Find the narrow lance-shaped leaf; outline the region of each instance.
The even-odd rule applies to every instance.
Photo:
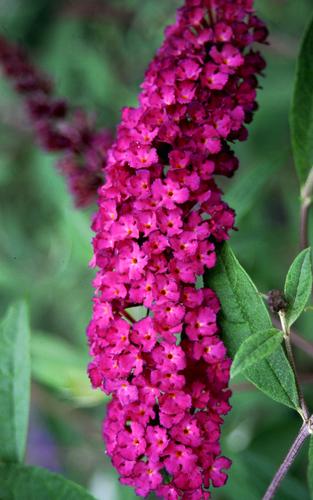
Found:
[[[30,364],[29,341],[29,330],[27,313],[25,304],[19,302],[10,308],[5,318],[0,327],[0,443],[0,460],[4,462],[18,462],[23,461],[25,450],[27,434],[29,409],[30,385]]]
[[[240,346],[234,358],[231,370],[232,377],[235,377],[238,373],[243,372],[248,368],[272,354],[280,345],[283,341],[284,336],[283,332],[274,328],[272,328],[267,330],[256,333],[247,338]]]
[[[308,460],[309,458],[308,471],[308,483],[311,497],[313,500],[313,437],[312,435],[310,439],[309,450],[309,455]]]
[[[313,56],[313,17],[309,23],[303,39],[297,63],[297,68],[295,86],[293,99],[290,118],[290,125],[294,159],[301,186],[304,186],[313,165]]]
[[[292,264],[288,272],[286,279],[284,292],[288,303],[288,308],[286,312],[286,322],[289,327],[294,323],[303,311],[307,303],[311,293],[312,287],[312,276],[311,253],[311,249],[307,248],[298,255]]]
[[[0,498],[16,500],[22,499],[37,500],[47,499],[68,500],[96,500],[89,493],[80,486],[71,481],[67,480],[60,475],[52,473],[46,470],[40,468],[12,464],[0,466]]]
[[[219,320],[224,341],[228,349],[229,355],[233,358],[243,342],[250,336],[262,330],[270,329],[272,325],[270,317],[261,297],[252,281],[237,260],[229,246],[225,243],[218,249],[218,258],[216,267],[208,271],[205,278],[205,285],[213,289],[218,295],[222,308]],[[293,371],[281,346],[267,358],[257,363],[245,371],[246,377],[261,390],[273,399],[290,407],[299,409],[300,404]]]
[[[44,385],[46,385],[72,400],[79,406],[91,406],[103,403],[107,399],[103,392],[93,390],[90,386],[90,382],[87,375],[86,368],[88,361],[87,353],[80,352],[78,349],[62,339],[49,333],[37,332],[33,332],[31,339],[32,375],[34,379]]]
[[[281,169],[285,162],[286,153],[277,155],[270,161],[264,162],[264,161],[260,164],[250,166],[246,171],[240,173],[235,183],[232,184],[226,193],[226,200],[228,204],[236,209],[236,220],[237,224],[248,214],[256,203],[267,185],[268,188],[270,182],[272,181],[276,172]]]

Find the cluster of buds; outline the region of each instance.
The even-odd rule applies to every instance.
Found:
[[[42,148],[47,151],[63,153],[57,165],[59,170],[67,180],[68,186],[77,206],[85,206],[95,200],[98,188],[103,182],[103,176],[102,171],[105,166],[107,149],[112,145],[112,136],[105,130],[96,131],[93,121],[82,111],[71,112],[66,102],[53,96],[53,89],[50,81],[39,71],[34,67],[23,50],[7,41],[4,37],[0,37],[0,63],[3,73],[13,84],[16,91],[24,97],[28,114]]]
[[[100,268],[94,281],[95,291],[93,318],[87,330],[92,358],[88,371],[93,385],[112,395],[103,429],[108,454],[120,475],[122,484],[133,486],[138,495],[145,496],[152,492],[165,499],[208,499],[210,487],[224,485],[230,461],[221,456],[220,430],[224,415],[229,411],[229,370],[231,362],[218,333],[217,317],[219,303],[214,291],[201,287],[201,279],[206,269],[216,265],[215,244],[226,239],[234,224],[234,213],[221,198],[222,193],[214,181],[217,175],[231,176],[239,164],[228,143],[247,138],[246,123],[250,122],[256,107],[257,74],[261,73],[265,65],[261,56],[250,47],[255,42],[265,43],[268,31],[254,13],[252,0],[185,0],[184,6],[179,10],[176,23],[167,29],[164,43],[148,68],[139,99],[139,108],[124,108],[116,140],[108,155],[105,185],[99,189],[99,209],[92,222],[95,233],[93,265]],[[140,306],[144,313],[138,322],[133,318],[132,308]]]

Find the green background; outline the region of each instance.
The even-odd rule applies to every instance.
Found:
[[[101,438],[101,422],[104,412],[103,396],[90,391],[84,371],[87,357],[85,330],[91,314],[92,278],[94,274],[87,266],[91,256],[89,221],[94,208],[82,211],[75,210],[62,178],[54,170],[55,158],[40,151],[25,117],[21,100],[13,93],[5,80],[0,79],[0,314],[15,298],[26,298],[29,304],[33,341],[33,374],[31,422],[27,463],[48,467],[85,486],[100,500],[127,500],[134,497],[132,491],[120,486],[105,454]],[[148,62],[161,42],[164,27],[173,20],[178,0],[80,0],[76,1],[46,0],[0,0],[0,32],[25,46],[35,62],[54,78],[57,95],[67,97],[72,105],[81,106],[96,113],[99,125],[114,129],[119,119],[121,106],[135,105],[139,86]],[[263,50],[268,63],[258,100],[260,107],[250,128],[250,140],[235,147],[242,164],[234,179],[223,183],[226,198],[238,212],[237,226],[239,230],[232,235],[232,247],[260,290],[265,293],[272,288],[282,288],[288,267],[298,250],[299,189],[291,155],[288,121],[297,54],[302,33],[313,8],[310,0],[257,0],[257,11],[270,27],[270,45]],[[223,452],[234,461],[227,487],[213,493],[215,499],[260,499],[300,426],[298,415],[275,403],[243,383],[234,387],[233,410],[227,418],[223,434]],[[276,497],[282,500],[309,499],[305,482],[307,451],[305,447]],[[313,378],[312,361],[297,350],[296,354],[308,399],[313,407],[312,386]],[[312,311],[308,311],[295,326],[302,334],[313,341]]]

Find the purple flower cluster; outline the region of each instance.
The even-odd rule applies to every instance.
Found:
[[[239,164],[228,143],[247,138],[245,123],[249,122],[256,107],[257,74],[265,67],[262,57],[251,49],[253,42],[265,42],[267,30],[254,13],[252,0],[185,0],[185,5],[179,10],[176,24],[166,29],[166,39],[147,71],[137,109],[124,109],[116,141],[109,153],[105,185],[99,189],[99,209],[93,221],[95,236],[93,265],[100,268],[94,281],[95,291],[93,318],[87,330],[92,358],[88,371],[93,385],[112,395],[103,429],[108,454],[121,477],[122,484],[133,486],[138,495],[145,496],[152,492],[165,499],[208,499],[210,486],[223,486],[227,477],[224,470],[230,466],[230,460],[220,456],[220,428],[225,414],[229,411],[229,370],[231,362],[218,335],[217,317],[219,303],[214,291],[199,286],[199,277],[216,264],[215,243],[225,240],[234,224],[234,213],[221,199],[221,192],[213,179],[218,175],[231,176]],[[137,322],[133,317],[131,307],[144,306],[145,315]]]
[[[4,37],[0,37],[0,64],[6,77],[12,81],[15,89],[20,95],[25,96],[27,111],[42,147],[45,151],[62,152],[62,157],[57,165],[60,172],[66,177],[68,185],[77,206],[84,206],[94,201],[99,187],[103,182],[102,170],[105,166],[107,149],[112,145],[112,136],[105,130],[96,132],[94,125],[84,112],[78,111],[71,114],[65,101],[52,96],[52,83],[32,65],[24,51],[8,42]]]

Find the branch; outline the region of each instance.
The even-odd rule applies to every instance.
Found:
[[[309,356],[313,358],[313,344],[309,341],[305,339],[297,332],[293,329],[291,329],[290,334],[291,341],[296,347],[300,349]],[[281,327],[280,321],[279,321],[276,317],[272,316],[272,320],[273,324],[279,328]]]
[[[308,437],[312,434],[313,415],[309,420],[302,425],[301,429],[290,449],[285,459],[275,475],[270,485],[263,498],[263,500],[271,500],[274,496],[281,482],[285,476],[295,459],[303,444]]]

